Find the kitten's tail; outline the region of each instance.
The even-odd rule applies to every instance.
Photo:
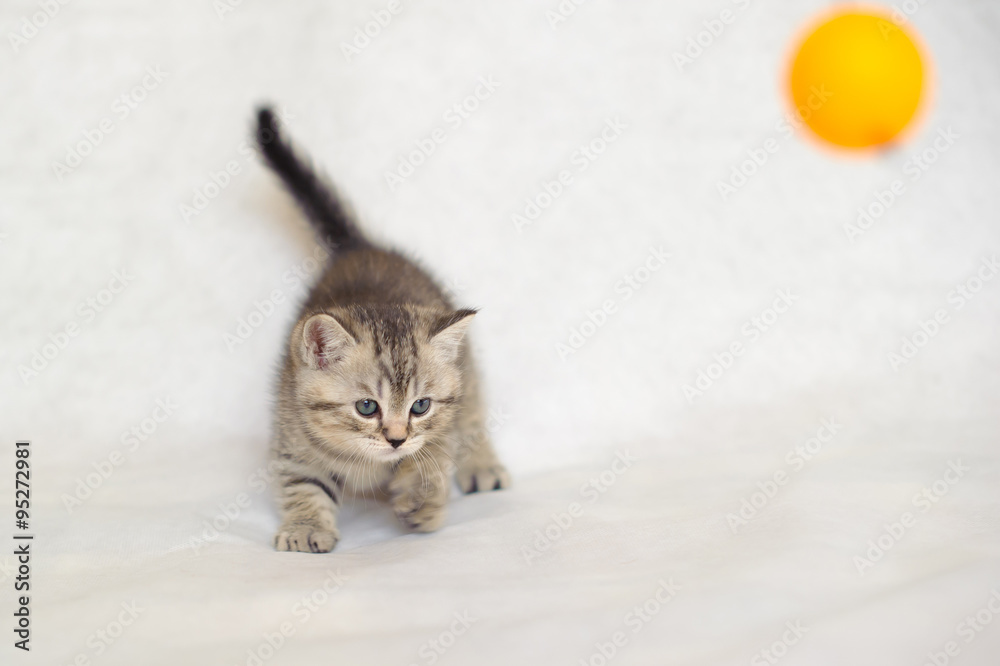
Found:
[[[281,179],[321,238],[333,249],[344,249],[367,245],[367,241],[355,225],[351,216],[333,188],[322,181],[315,171],[297,156],[291,144],[281,136],[279,124],[271,108],[265,106],[258,109],[256,141],[268,165]]]

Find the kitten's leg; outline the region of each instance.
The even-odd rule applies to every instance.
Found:
[[[400,462],[388,484],[391,506],[402,523],[412,530],[420,532],[431,532],[437,530],[444,522],[449,491],[448,478],[446,474],[448,457],[440,446],[430,445],[424,447],[418,454],[409,456]]]
[[[343,490],[342,485],[320,473],[300,473],[296,470],[283,470],[276,481],[278,501],[282,516],[282,523],[275,537],[276,550],[321,553],[330,552],[339,540],[339,532],[336,526],[338,506]]]
[[[480,395],[478,377],[472,364],[471,358],[467,358],[464,380],[465,392],[454,430],[454,435],[458,441],[454,461],[456,479],[462,491],[467,493],[496,490],[509,487],[511,483],[509,474],[496,455],[486,425],[486,421]]]

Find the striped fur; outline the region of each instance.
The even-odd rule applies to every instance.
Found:
[[[269,166],[278,174],[322,239],[333,251],[331,261],[311,292],[290,335],[279,380],[272,455],[278,471],[275,490],[283,520],[274,541],[278,551],[329,552],[338,542],[337,513],[346,494],[387,499],[403,524],[416,531],[433,531],[442,525],[452,475],[466,493],[509,486],[509,476],[496,457],[485,430],[478,383],[465,334],[476,311],[455,308],[441,288],[423,270],[399,254],[376,246],[363,237],[332,189],[326,187],[283,138],[272,113],[265,108],[258,113],[258,143]],[[375,399],[380,409],[368,418],[358,412],[356,402]],[[420,416],[410,412],[415,400],[430,398],[430,408]]]

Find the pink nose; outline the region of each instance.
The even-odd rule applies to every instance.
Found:
[[[408,435],[406,422],[398,423],[383,424],[383,435],[393,448],[397,448],[404,443]]]

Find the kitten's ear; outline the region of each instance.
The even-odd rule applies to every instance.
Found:
[[[476,310],[468,309],[463,309],[441,317],[431,331],[431,344],[447,362],[454,362],[458,358],[462,348],[462,344],[468,327],[476,313]]]
[[[328,314],[318,314],[309,318],[305,323],[302,331],[301,352],[302,358],[311,369],[324,370],[341,360],[345,352],[356,344],[356,340],[338,321]]]

